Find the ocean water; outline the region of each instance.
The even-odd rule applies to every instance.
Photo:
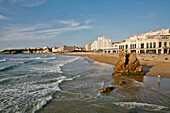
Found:
[[[40,113],[116,113],[120,112],[125,113],[138,113],[149,112],[158,113],[160,112],[165,113],[170,112],[170,96],[170,92],[169,88],[170,84],[170,80],[164,78],[158,79],[154,77],[147,77],[149,76],[131,78],[123,76],[116,77],[112,77],[113,70],[113,66],[111,65],[94,61],[85,57],[73,56],[63,56],[52,54],[18,54],[14,55],[0,55],[0,112],[5,113],[35,113],[33,112]],[[112,82],[120,81],[121,80],[126,81],[126,84],[119,86],[112,86],[116,88],[112,92],[105,94],[100,93],[99,89],[104,87],[111,86]]]

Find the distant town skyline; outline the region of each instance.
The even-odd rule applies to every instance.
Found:
[[[162,29],[166,29],[170,28],[170,22],[169,20],[170,16],[169,9],[170,0],[119,0],[81,0],[83,1],[77,0],[0,0],[0,50],[8,49],[10,44],[12,48],[19,48],[38,47],[51,46],[49,47],[65,45],[72,46],[81,46],[85,47],[85,45],[92,42],[97,39],[97,37],[105,36],[105,37],[113,40],[113,42],[124,40],[130,36],[148,32],[153,30],[154,31]]]

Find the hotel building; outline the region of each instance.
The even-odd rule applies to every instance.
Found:
[[[114,49],[110,48],[110,49],[105,48],[104,51],[104,53],[108,53],[119,52],[121,50],[125,50],[129,53],[133,52],[140,53],[150,53],[165,54],[169,54],[170,52],[170,29],[161,29],[163,30],[153,31],[149,32],[145,34],[141,34],[132,36],[131,37],[126,39],[126,40],[115,43],[114,44],[113,46],[115,47]]]
[[[112,47],[113,45],[113,40],[105,38],[105,36],[101,37],[98,37],[98,40],[93,42],[91,45],[91,50],[102,50],[106,48],[107,47]]]

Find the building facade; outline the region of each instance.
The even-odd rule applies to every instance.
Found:
[[[52,47],[52,52],[55,52],[53,53],[58,52],[70,52],[75,50],[75,46],[61,46],[59,47]]]
[[[133,52],[140,53],[149,53],[166,54],[166,53],[169,54],[170,52],[170,29],[161,29],[163,30],[153,31],[149,32],[145,34],[141,34],[132,36],[121,42],[118,42],[113,45],[116,47],[118,47],[118,51],[123,50],[125,50],[129,53]]]
[[[93,42],[91,45],[91,50],[102,50],[106,48],[107,47],[112,47],[113,45],[113,40],[105,38],[105,36],[101,37],[98,37],[98,40]]]
[[[91,44],[87,44],[85,47],[86,51],[91,51]]]
[[[52,47],[52,51],[53,53],[58,52],[58,48],[60,47]]]

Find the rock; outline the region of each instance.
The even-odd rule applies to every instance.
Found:
[[[167,56],[165,59],[166,60],[168,60]]]
[[[143,66],[140,66],[136,68],[135,72],[143,72]]]
[[[117,82],[111,83],[111,85],[120,85],[120,86],[124,84],[126,84],[126,82],[124,81],[121,81]]]
[[[11,54],[17,54],[17,51],[12,51]]]
[[[10,54],[10,51],[5,51],[7,52],[3,52],[3,54]]]
[[[98,90],[102,93],[106,93],[111,91],[115,88],[113,87],[106,87]]]
[[[22,51],[22,53],[32,53],[29,51]]]
[[[136,56],[136,53],[135,52],[128,54],[124,51],[120,51],[119,57],[119,61],[118,62],[115,66],[114,68],[114,72],[113,75],[143,75],[143,68],[144,67],[140,66],[140,63]]]

